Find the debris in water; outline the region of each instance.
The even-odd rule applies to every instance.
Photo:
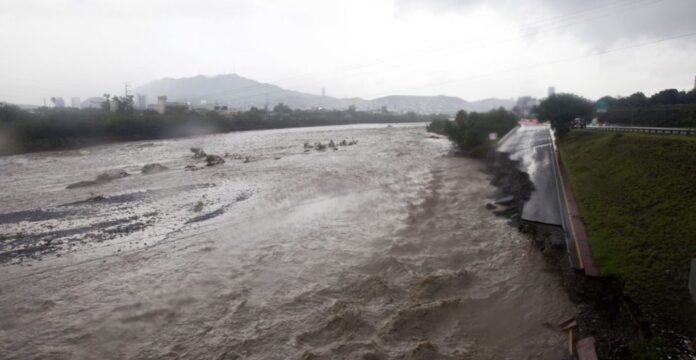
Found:
[[[205,158],[207,155],[203,149],[201,148],[196,147],[192,147],[191,146],[190,151],[194,153],[193,157],[198,159],[201,158]]]
[[[126,171],[120,170],[116,171],[109,171],[98,175],[94,180],[86,181],[82,181],[68,185],[66,188],[69,189],[98,185],[106,183],[111,181],[117,179],[125,177],[129,175]]]
[[[206,158],[206,162],[207,166],[213,166],[225,163],[224,159],[221,157],[217,155],[207,155]]]
[[[143,166],[142,171],[141,169],[142,174],[151,174],[168,170],[168,167],[162,165],[158,163],[150,163],[152,164],[147,164]]]
[[[214,211],[197,216],[187,221],[187,224],[192,223],[199,222],[210,219],[222,215],[225,211],[225,207],[222,207]]]
[[[515,199],[513,195],[508,195],[510,196],[505,196],[497,199],[493,202],[497,205],[511,205]]]

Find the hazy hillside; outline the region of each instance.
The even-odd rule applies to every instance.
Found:
[[[228,74],[209,77],[200,75],[195,77],[175,79],[167,78],[151,82],[136,89],[138,93],[147,94],[150,103],[155,103],[158,95],[166,95],[169,101],[188,101],[199,107],[202,101],[207,102],[207,106],[212,106],[216,103],[230,106],[234,108],[263,107],[268,97],[268,103],[272,106],[279,103],[283,103],[293,108],[302,109],[321,107],[332,109],[345,109],[354,104],[359,110],[378,109],[385,107],[390,111],[399,112],[413,112],[425,114],[436,113],[453,114],[462,109],[469,111],[485,111],[502,106],[510,109],[514,104],[514,100],[489,99],[473,102],[469,102],[457,97],[443,96],[407,96],[395,95],[369,100],[358,98],[336,98],[310,94],[284,89],[275,85],[263,83],[234,74]]]
[[[267,95],[270,105],[282,102],[293,108],[309,108],[321,105],[321,96],[286,90],[274,85],[262,83],[233,74],[209,77],[200,75],[195,77],[175,79],[167,78],[151,82],[136,89],[138,93],[147,94],[150,103],[154,103],[158,95],[166,95],[170,101],[189,101],[196,105],[205,100],[209,105],[217,102],[222,105],[226,105],[243,108],[251,106],[261,107],[265,104]]]

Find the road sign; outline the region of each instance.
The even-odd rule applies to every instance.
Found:
[[[600,100],[596,102],[596,112],[599,113],[606,113],[608,108],[608,104],[604,101],[602,100]]]

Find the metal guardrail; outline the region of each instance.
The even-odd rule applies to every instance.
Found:
[[[661,134],[684,135],[696,135],[696,128],[676,128],[654,127],[643,127],[621,126],[588,126],[584,129],[596,131],[613,132],[622,132],[645,133]]]
[[[555,142],[552,142],[551,146],[549,147],[551,161],[551,168],[555,179],[558,196],[559,209],[561,213],[562,230],[571,266],[575,269],[583,269],[583,267],[579,254],[576,250],[575,239],[572,232],[570,222],[569,215],[567,211],[567,205],[564,193],[563,183],[559,166]]]

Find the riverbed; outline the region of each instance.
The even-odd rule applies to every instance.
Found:
[[[524,235],[484,208],[493,190],[480,162],[450,155],[450,141],[427,134],[423,125],[356,125],[230,133],[183,139],[114,144],[77,150],[0,157],[0,353],[2,358],[129,359],[157,358],[270,359],[560,359],[567,339],[557,326],[576,312],[554,273]],[[68,185],[94,178],[101,173],[122,171],[130,175],[97,185],[67,189]],[[192,158],[191,146],[223,157],[226,163],[209,167],[202,160]],[[345,140],[358,143],[326,150],[306,149],[302,144]],[[159,163],[169,170],[147,175],[140,173],[143,164]]]

